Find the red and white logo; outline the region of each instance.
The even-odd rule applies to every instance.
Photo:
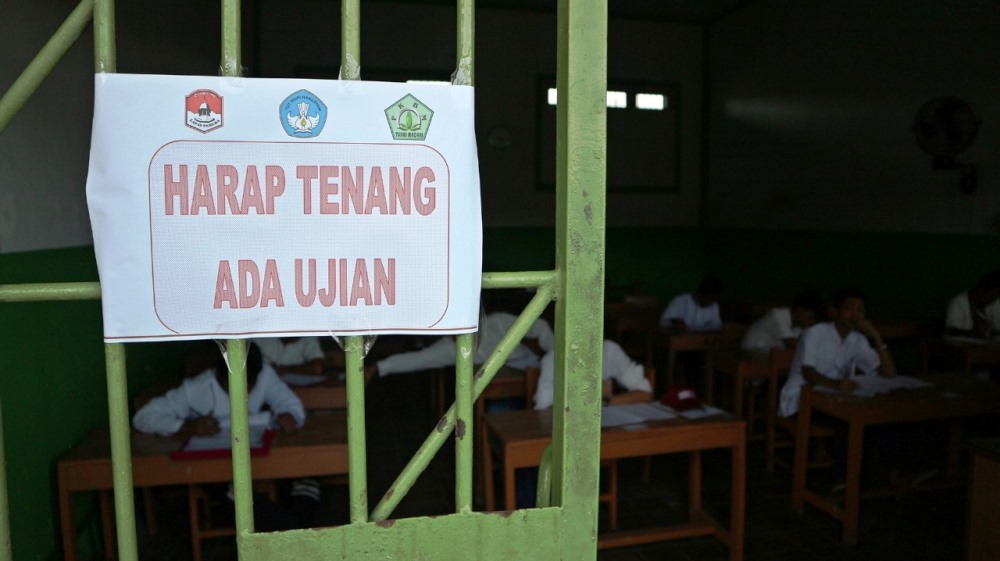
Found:
[[[223,98],[212,90],[203,89],[194,91],[185,98],[186,113],[185,122],[188,127],[203,133],[207,133],[223,126]]]

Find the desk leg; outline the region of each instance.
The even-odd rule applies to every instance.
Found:
[[[504,464],[504,468],[505,484],[504,488],[505,498],[505,510],[516,510],[516,486],[515,469],[511,467],[511,463],[505,459]]]
[[[733,447],[732,458],[732,485],[731,516],[729,536],[730,561],[742,561],[743,555],[745,524],[745,493],[746,439],[740,436]]]
[[[796,426],[794,450],[793,475],[793,490],[792,497],[793,507],[799,514],[803,511],[807,472],[809,436],[811,420],[811,404],[807,396],[810,388],[803,387]]]
[[[848,545],[857,545],[860,498],[860,486],[864,433],[864,423],[850,422],[848,428],[848,445],[846,475],[845,501],[843,517],[843,542]]]
[[[733,378],[734,389],[733,393],[734,397],[733,411],[736,418],[742,420],[744,419],[743,411],[744,393],[744,383],[745,379],[742,373],[738,372]],[[752,411],[749,413],[752,415]]]
[[[714,385],[715,371],[711,353],[706,353],[705,356],[704,380],[705,390],[705,402],[715,405],[714,396]]]
[[[702,502],[701,498],[702,484],[701,454],[698,450],[690,452],[689,473],[689,520],[694,521],[702,509]]]
[[[954,419],[949,424],[948,462],[946,472],[949,477],[957,477],[959,473],[963,449],[962,439],[964,432],[964,419]]]
[[[666,383],[668,388],[674,384],[674,373],[676,357],[676,351],[672,348],[668,348],[667,361]]]
[[[59,488],[60,521],[65,561],[77,561],[78,557],[78,552],[76,536],[76,530],[74,522],[74,512],[72,492],[67,490],[65,485],[60,481]]]
[[[112,560],[117,559],[117,551],[115,533],[115,523],[113,502],[110,490],[101,490],[98,492],[102,523],[102,535],[106,558]]]
[[[489,431],[486,430],[485,423],[481,423],[483,427],[482,431],[484,435],[481,445],[482,455],[483,485],[484,507],[486,512],[495,510],[494,482],[493,477],[492,447],[489,438]]]

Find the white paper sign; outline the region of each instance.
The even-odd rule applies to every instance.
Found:
[[[482,253],[479,178],[473,123],[473,91],[471,87],[367,82],[100,74],[96,76],[95,117],[87,192],[102,288],[105,340],[116,341],[324,334],[461,333],[477,330]]]

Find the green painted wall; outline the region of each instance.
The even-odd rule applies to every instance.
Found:
[[[625,286],[639,279],[645,293],[657,295],[664,301],[679,292],[691,290],[705,271],[720,275],[726,284],[726,299],[772,302],[782,301],[798,290],[809,286],[827,293],[842,284],[855,284],[868,291],[870,315],[893,320],[941,315],[947,297],[969,286],[981,273],[1000,265],[1000,237],[913,234],[849,233],[674,228],[608,230],[606,282]],[[55,463],[85,432],[107,422],[100,306],[96,300],[87,302],[0,304],[0,397],[3,401],[3,427],[6,444],[14,555],[19,561],[48,560],[59,548]],[[0,255],[0,283],[88,281],[98,278],[92,247]],[[484,268],[493,272],[551,268],[554,258],[554,230],[547,228],[487,228],[484,232]],[[127,347],[130,396],[159,378],[177,376],[190,343],[134,344]],[[83,502],[80,515],[92,518],[93,503]],[[93,532],[93,522],[83,524]]]
[[[782,231],[716,229],[705,231],[706,265],[727,284],[726,297],[730,299],[771,302],[788,300],[797,291],[806,288],[818,289],[827,299],[835,288],[847,285],[857,286],[866,291],[868,315],[874,319],[905,319],[942,318],[949,297],[970,287],[984,273],[1000,266],[1000,236]]]
[[[58,458],[68,450],[88,431],[107,422],[107,406],[100,302],[92,301],[52,303],[0,303],[0,394],[6,451],[13,554],[20,561],[48,560],[60,547],[55,469]],[[83,281],[98,280],[93,247],[84,247],[0,255],[0,284]],[[127,346],[130,396],[160,376],[180,372],[183,344],[170,343],[158,345],[144,344]],[[84,528],[83,547],[90,545],[86,535],[94,536],[94,501],[82,499],[77,510]]]

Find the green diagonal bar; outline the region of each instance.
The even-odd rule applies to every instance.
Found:
[[[0,131],[1,133],[79,37],[86,26],[91,23],[91,16],[95,0],[83,0],[76,7],[20,75],[0,99]]]
[[[130,425],[127,390],[124,344],[105,344],[105,352],[112,461],[113,482],[118,551],[119,558],[125,561],[137,561],[138,555],[136,538],[131,455]]]
[[[405,496],[450,435],[454,428],[456,419],[454,403],[441,419],[435,429],[414,455],[372,512],[371,519],[377,521],[386,520],[399,503]],[[520,342],[532,324],[541,314],[551,301],[555,288],[552,284],[538,286],[538,291],[474,376],[473,400],[478,398],[513,350]]]
[[[345,353],[346,387],[348,397],[347,406],[350,517],[351,523],[363,523],[368,521],[368,500],[366,452],[365,397],[365,379],[363,357],[363,337],[359,336],[345,337],[344,349]]]

